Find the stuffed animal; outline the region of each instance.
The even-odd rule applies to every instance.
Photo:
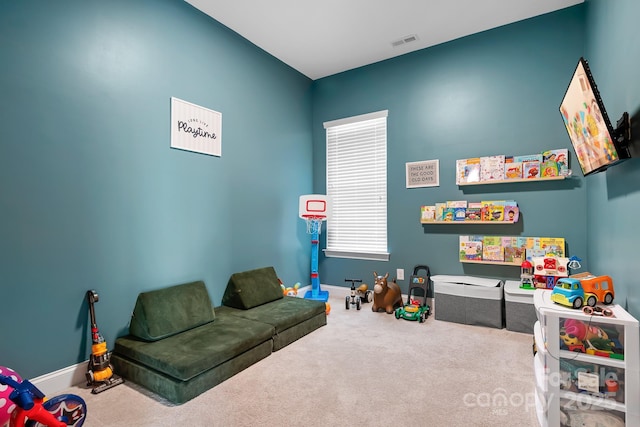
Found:
[[[389,273],[387,272],[385,276],[381,276],[374,272],[375,283],[374,288],[372,311],[377,312],[383,310],[390,314],[394,312],[395,308],[402,305],[402,296],[400,288],[395,281],[388,282]]]
[[[286,296],[291,296],[296,297],[300,286],[299,282],[292,287],[286,287],[281,282],[281,287],[283,291],[283,295]]]

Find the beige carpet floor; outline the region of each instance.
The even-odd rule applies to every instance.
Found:
[[[129,382],[96,395],[82,384],[63,391],[83,396],[88,406],[87,427],[116,426],[434,426],[537,426],[534,402],[534,379],[531,335],[484,327],[464,325],[436,320],[433,315],[424,323],[397,319],[392,315],[371,312],[371,303],[365,303],[360,311],[344,308],[348,288],[324,287],[330,294],[331,311],[327,325],[273,354],[205,393],[182,405],[176,406]]]

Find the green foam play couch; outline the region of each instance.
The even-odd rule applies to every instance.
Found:
[[[284,297],[273,267],[268,267],[232,275],[225,291],[222,306],[214,307],[203,281],[182,284],[138,294],[127,335],[116,339],[111,361],[117,374],[156,393],[174,404],[184,403],[271,354],[275,350],[279,349],[325,324],[326,318],[324,303],[292,297]]]

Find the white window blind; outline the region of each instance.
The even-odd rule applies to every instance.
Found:
[[[387,233],[387,121],[388,110],[377,112],[324,123],[327,145],[327,192],[331,201],[331,213],[327,221],[327,242],[325,252],[326,256],[381,260],[388,260]]]

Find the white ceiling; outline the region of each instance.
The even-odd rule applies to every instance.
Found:
[[[298,71],[314,80],[490,29],[578,4],[585,0],[331,0],[313,1],[303,0],[184,0]],[[416,35],[418,40],[395,47],[391,43],[412,35]]]

